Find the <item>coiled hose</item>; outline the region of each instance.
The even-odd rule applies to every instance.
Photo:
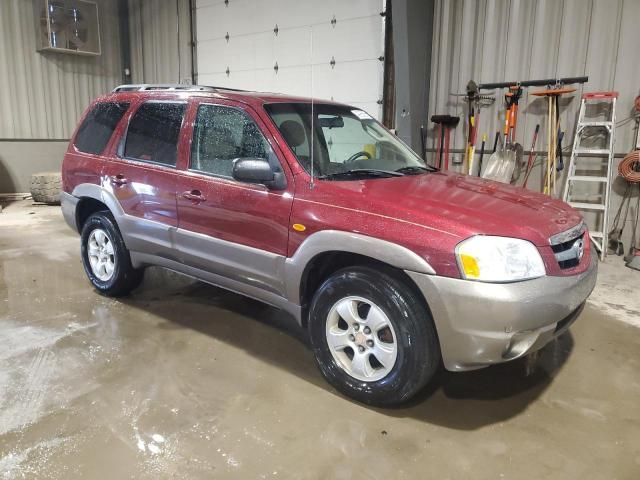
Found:
[[[640,183],[640,96],[637,96],[634,102],[634,107],[636,111],[636,123],[637,127],[636,150],[631,152],[625,156],[618,166],[618,170],[619,176],[623,177],[628,183]]]
[[[627,182],[632,183],[640,183],[640,150],[635,150],[625,156],[618,166],[618,172],[619,176],[623,177]]]

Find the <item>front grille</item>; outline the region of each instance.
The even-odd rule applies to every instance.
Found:
[[[556,235],[550,239],[551,247],[561,269],[567,269],[575,267],[579,264],[583,256],[585,244],[588,240],[586,237],[586,228],[583,223],[566,231]]]

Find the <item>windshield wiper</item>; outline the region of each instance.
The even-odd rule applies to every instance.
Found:
[[[428,165],[426,166],[408,166],[397,169],[395,172],[412,175],[413,174],[418,174],[426,172],[435,172],[440,170],[432,166]]]
[[[319,176],[318,179],[331,179],[343,177],[370,177],[385,178],[403,176],[404,174],[399,171],[395,171],[376,169],[351,169],[345,171],[335,172]]]

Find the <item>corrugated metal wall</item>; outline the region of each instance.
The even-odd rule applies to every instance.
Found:
[[[100,31],[102,44],[102,56],[94,57],[55,53],[40,53],[36,51],[36,36],[33,3],[29,0],[0,0],[0,139],[67,139],[73,131],[82,112],[93,98],[110,90],[121,81],[120,49],[117,10],[117,1],[99,0]]]
[[[129,0],[131,43],[132,82],[137,83],[191,83],[191,39],[189,7],[189,0]]]
[[[473,79],[478,83],[589,75],[589,83],[577,88],[577,92],[566,99],[561,108],[563,129],[567,132],[566,145],[571,143],[581,91],[616,90],[620,92],[618,121],[630,117],[633,100],[640,88],[639,36],[640,0],[437,0],[435,11],[429,117],[435,113],[447,113],[461,116],[461,122],[455,133],[454,147],[463,149],[465,136],[463,127],[466,106],[460,97],[453,97],[450,93],[464,93],[468,80]],[[528,150],[536,123],[545,128],[546,104],[529,93],[536,89],[528,88],[520,103],[518,139]],[[501,121],[503,92],[497,92],[499,97],[494,106],[482,110],[479,132],[487,132],[490,144]],[[628,121],[618,128],[616,136],[616,152],[628,152],[633,146],[633,122]],[[429,123],[429,146],[434,147],[433,124]],[[544,149],[543,141],[539,139],[538,148]]]

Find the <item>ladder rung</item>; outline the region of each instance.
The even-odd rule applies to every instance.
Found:
[[[589,209],[605,211],[605,206],[601,204],[597,204],[578,202],[573,202],[569,201],[568,203],[573,207],[579,209]]]
[[[584,154],[605,155],[609,155],[611,150],[607,149],[595,149],[579,148],[581,149],[576,149],[573,153],[577,155]]]
[[[614,123],[610,121],[595,121],[593,122],[583,122],[578,124],[579,128],[588,127],[611,127]]]
[[[597,231],[590,231],[589,233],[591,237],[602,238],[603,238],[603,232]]]
[[[608,177],[604,176],[583,176],[575,175],[569,177],[569,181],[575,181],[596,182],[607,182]]]
[[[591,92],[583,93],[582,98],[584,100],[595,99],[599,99],[604,98],[613,99],[618,97],[618,91],[598,91],[596,92]]]

